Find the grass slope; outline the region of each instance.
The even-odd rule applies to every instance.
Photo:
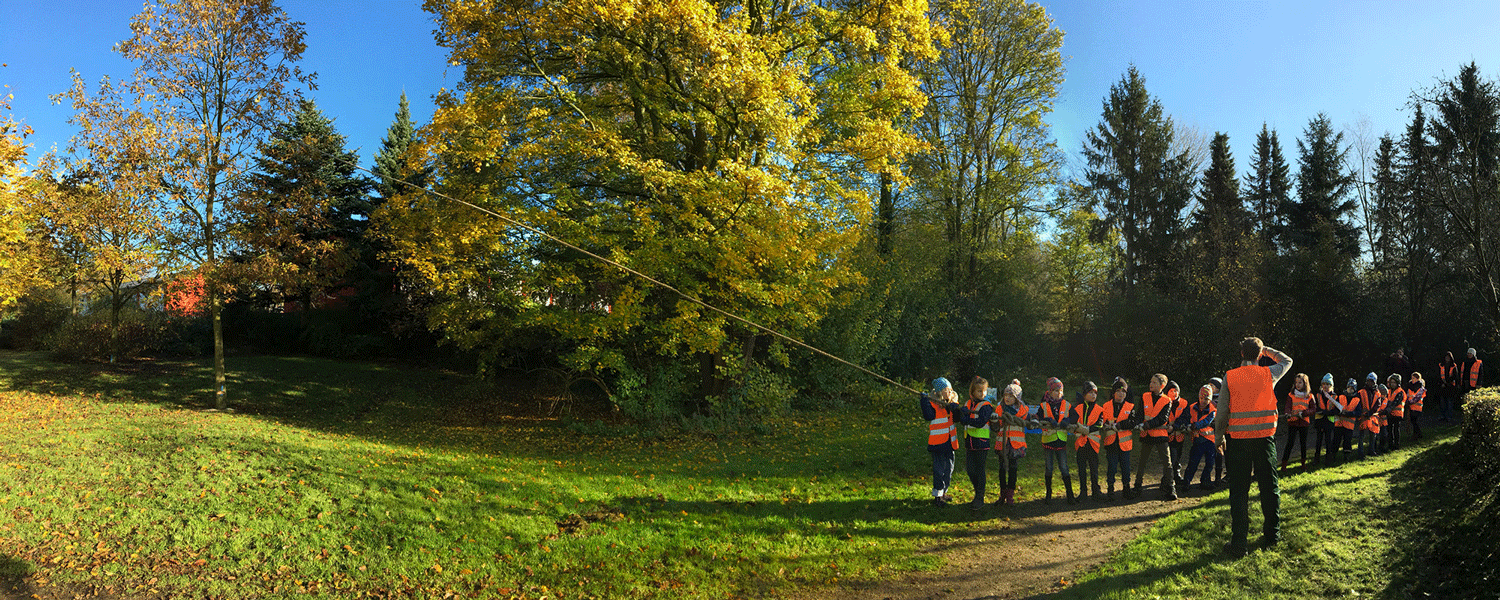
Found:
[[[1114,554],[1109,561],[1050,598],[1182,598],[1187,599],[1361,597],[1392,598],[1463,598],[1500,597],[1492,578],[1500,572],[1494,560],[1494,490],[1474,490],[1460,482],[1468,475],[1458,452],[1457,430],[1448,427],[1421,444],[1376,457],[1281,479],[1283,540],[1275,551],[1254,551],[1242,559],[1231,559],[1221,551],[1229,536],[1228,491],[1218,492],[1199,505],[1158,521],[1150,531]],[[1251,544],[1258,540],[1260,523],[1258,493],[1251,487]]]

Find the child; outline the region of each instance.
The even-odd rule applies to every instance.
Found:
[[[1411,424],[1413,432],[1413,441],[1420,441],[1423,437],[1419,422],[1423,412],[1423,405],[1427,393],[1425,382],[1420,372],[1413,372],[1408,385],[1408,401],[1407,410],[1409,414],[1408,420]]]
[[[970,507],[975,512],[983,509],[985,501],[986,470],[985,459],[991,447],[991,422],[995,412],[993,404],[986,399],[988,384],[986,380],[976,376],[970,383],[968,398],[959,413],[959,422],[964,425],[964,441],[966,464],[966,471],[973,486],[975,495]]]
[[[1117,471],[1121,473],[1122,486],[1128,490],[1130,475],[1130,452],[1133,447],[1133,429],[1136,423],[1132,416],[1134,405],[1126,400],[1129,392],[1127,381],[1117,376],[1112,386],[1112,400],[1104,405],[1101,417],[1102,433],[1102,442],[1107,451],[1106,500],[1113,501],[1114,482]]]
[[[1175,487],[1175,475],[1167,446],[1172,405],[1176,400],[1168,391],[1167,386],[1169,382],[1166,375],[1158,373],[1151,378],[1148,391],[1142,395],[1142,404],[1137,407],[1137,417],[1143,424],[1144,430],[1142,434],[1142,455],[1137,466],[1133,494],[1127,491],[1127,498],[1140,495],[1147,463],[1152,457],[1156,457],[1163,470],[1160,485],[1164,500],[1176,500]]]
[[[995,448],[998,455],[1002,488],[1002,501],[1008,505],[1013,505],[1015,491],[1017,484],[1019,459],[1025,456],[1027,447],[1025,435],[1026,422],[1029,412],[1029,407],[1021,402],[1022,391],[1018,380],[1014,380],[1005,389],[1001,400],[1002,404],[997,414],[1003,424],[1002,433]]]
[[[1053,474],[1054,462],[1061,474],[1065,489],[1067,503],[1071,505],[1076,503],[1072,489],[1066,454],[1068,439],[1067,427],[1071,424],[1070,415],[1070,405],[1063,397],[1063,384],[1058,378],[1052,377],[1047,382],[1047,390],[1040,406],[1038,418],[1043,426],[1042,440],[1045,458],[1045,476],[1046,494],[1043,503],[1049,505],[1053,494]]]
[[[1400,450],[1400,433],[1401,424],[1404,419],[1407,401],[1407,393],[1403,385],[1401,374],[1392,373],[1387,379],[1386,387],[1388,391],[1386,407],[1386,421],[1383,431],[1385,438],[1385,447],[1390,450]]]
[[[1337,410],[1338,418],[1334,432],[1334,448],[1342,451],[1342,462],[1347,462],[1351,457],[1354,448],[1352,439],[1356,428],[1357,421],[1361,413],[1361,396],[1354,378],[1347,379],[1345,392],[1335,402]]]
[[[1334,407],[1337,403],[1337,397],[1333,388],[1334,382],[1331,374],[1325,374],[1320,383],[1320,391],[1312,397],[1309,407],[1314,413],[1313,427],[1315,432],[1315,444],[1313,460],[1314,465],[1331,463],[1334,450],[1332,444],[1334,424],[1337,419],[1338,412]],[[1326,461],[1320,461],[1324,452],[1327,452]]]
[[[1183,452],[1185,443],[1191,435],[1188,420],[1188,408],[1192,403],[1181,398],[1180,387],[1175,381],[1169,381],[1167,387],[1168,393],[1173,399],[1172,409],[1169,420],[1168,454],[1171,462],[1172,472],[1175,484],[1179,488],[1184,485],[1183,469],[1187,459]]]
[[[1307,464],[1306,447],[1308,430],[1311,423],[1310,417],[1314,414],[1310,407],[1312,395],[1308,376],[1304,373],[1298,373],[1295,378],[1293,390],[1289,394],[1290,405],[1284,416],[1289,427],[1287,432],[1286,445],[1278,468],[1284,472],[1287,467],[1292,451],[1300,442],[1301,456],[1301,468],[1305,471]]]
[[[960,408],[956,401],[957,396],[947,379],[940,377],[932,381],[932,393],[919,395],[919,403],[924,419],[928,421],[928,450],[933,460],[933,505],[939,507],[947,506],[950,501],[947,491],[950,485],[954,464],[955,451],[958,447],[958,436],[954,417]]]
[[[1379,454],[1378,442],[1381,429],[1380,420],[1385,403],[1384,395],[1379,389],[1378,376],[1372,371],[1365,378],[1365,386],[1358,392],[1361,397],[1362,419],[1360,430],[1360,454],[1361,458],[1372,456]]]
[[[1214,481],[1216,485],[1222,485],[1224,481],[1224,466],[1225,462],[1223,453],[1215,446],[1216,461],[1214,467],[1215,477]],[[1222,377],[1214,377],[1209,380],[1209,384],[1213,389],[1213,396],[1212,401],[1216,411],[1218,404],[1219,398],[1224,388],[1224,382]]]
[[[1206,460],[1199,484],[1200,489],[1207,490],[1215,489],[1217,485],[1209,480],[1217,460],[1217,452],[1213,427],[1216,411],[1213,401],[1213,386],[1206,384],[1199,389],[1198,401],[1187,409],[1189,427],[1194,439],[1184,478],[1185,485],[1189,485],[1201,459]]]
[[[1074,444],[1075,454],[1080,475],[1080,485],[1078,497],[1080,501],[1087,497],[1091,487],[1095,502],[1103,500],[1098,477],[1099,459],[1102,438],[1099,432],[1104,407],[1097,402],[1098,394],[1097,384],[1088,380],[1075,400],[1070,419],[1076,438]]]

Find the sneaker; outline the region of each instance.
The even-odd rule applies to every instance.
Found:
[[[932,504],[936,507],[945,507],[950,504],[945,500],[945,497],[934,497],[932,500]]]
[[[1162,497],[1162,501],[1175,501],[1179,499],[1178,495],[1174,492],[1166,492]]]
[[[1246,554],[1246,548],[1241,545],[1236,545],[1232,543],[1223,545],[1223,551],[1229,556],[1236,559],[1244,557]]]

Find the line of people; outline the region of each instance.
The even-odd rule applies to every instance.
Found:
[[[1040,430],[1047,504],[1054,498],[1054,472],[1060,475],[1066,501],[1071,505],[1093,496],[1096,501],[1114,501],[1117,475],[1125,499],[1140,497],[1146,474],[1160,468],[1161,499],[1175,500],[1197,475],[1200,489],[1216,490],[1223,482],[1224,459],[1214,425],[1224,381],[1217,376],[1198,388],[1195,399],[1182,398],[1179,385],[1163,374],[1155,374],[1137,400],[1132,398],[1129,383],[1117,377],[1102,402],[1098,385],[1086,381],[1070,403],[1064,396],[1062,381],[1051,377],[1035,411],[1024,402],[1019,380],[1013,380],[997,394],[983,377],[974,377],[962,403],[947,378],[934,379],[930,391],[921,395],[918,402],[928,426],[928,448],[933,460],[932,503],[943,507],[953,502],[949,492],[958,447],[963,446],[966,471],[975,493],[970,505],[976,512],[985,506],[988,455],[993,451],[999,460],[1000,504],[1014,504],[1019,461],[1027,454],[1027,429]],[[1420,420],[1427,391],[1421,373],[1413,373],[1405,386],[1397,373],[1381,384],[1372,372],[1361,386],[1350,378],[1341,394],[1335,391],[1333,374],[1324,374],[1319,391],[1312,391],[1308,375],[1298,374],[1280,416],[1288,428],[1279,468],[1284,471],[1295,449],[1301,448],[1301,467],[1307,468],[1308,430],[1314,431],[1312,464],[1332,464],[1336,459],[1353,460],[1400,448],[1403,425],[1410,424],[1412,440],[1422,439]],[[1075,494],[1067,456],[1070,445],[1080,481]],[[1105,485],[1099,485],[1101,454],[1104,463]],[[1132,484],[1132,454],[1136,461]]]

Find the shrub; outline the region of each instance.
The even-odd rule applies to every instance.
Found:
[[[47,347],[60,359],[73,361],[86,360],[128,359],[159,352],[172,341],[174,332],[171,321],[165,315],[134,311],[122,311],[117,329],[112,330],[110,314],[96,313],[67,320],[49,337]]]
[[[46,290],[30,292],[20,300],[15,316],[4,323],[4,347],[20,350],[47,350],[48,340],[70,317],[69,302],[68,296],[57,290]]]
[[[1500,388],[1493,387],[1476,390],[1464,396],[1463,413],[1462,443],[1473,464],[1476,475],[1490,482],[1500,481]]]

